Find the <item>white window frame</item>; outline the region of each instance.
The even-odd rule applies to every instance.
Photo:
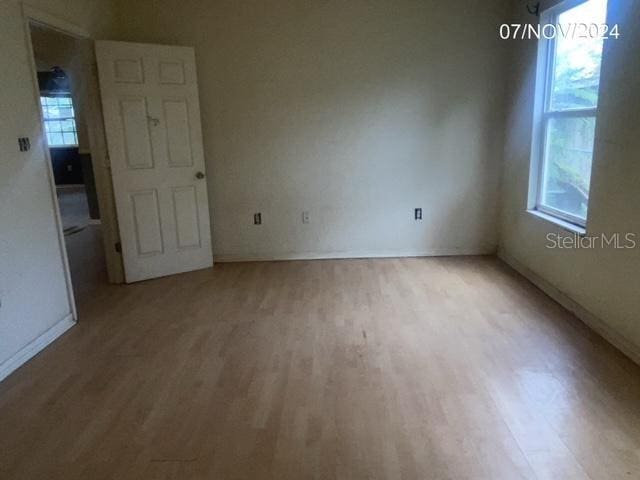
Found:
[[[42,108],[42,115],[45,128],[45,136],[47,140],[47,144],[49,148],[58,149],[71,148],[75,148],[79,146],[78,141],[78,134],[77,123],[75,113],[75,106],[73,102],[73,99],[70,93],[65,93],[42,91],[40,94],[40,99],[45,98],[70,98],[74,115],[67,117],[47,117],[45,114],[45,109]],[[74,133],[76,141],[74,144],[53,144],[49,143],[49,134],[46,125],[48,122],[59,121],[63,121],[66,120],[73,120],[74,124]]]
[[[549,120],[553,118],[582,117],[593,117],[596,124],[598,107],[552,110],[550,106],[553,81],[552,77],[555,57],[556,39],[548,39],[541,37],[538,41],[538,47],[532,142],[530,168],[528,210],[537,213],[542,213],[544,217],[553,220],[557,219],[563,224],[567,223],[576,226],[580,229],[586,229],[589,207],[587,207],[587,214],[585,219],[557,209],[542,204],[545,162],[545,147]],[[543,11],[540,17],[540,25],[557,24],[559,15],[589,0],[565,0]]]

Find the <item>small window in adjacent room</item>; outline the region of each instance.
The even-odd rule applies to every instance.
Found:
[[[77,146],[78,142],[74,110],[71,97],[67,95],[59,95],[55,96],[41,96],[41,103],[43,114],[45,130],[49,147],[62,147]]]
[[[594,143],[603,42],[602,35],[581,35],[581,29],[573,30],[572,25],[605,25],[607,0],[566,0],[555,7],[544,12],[541,19],[541,25],[549,24],[556,25],[556,35],[541,36],[538,55],[536,98],[536,109],[532,155],[532,179],[529,206],[540,212],[581,227],[586,225]]]

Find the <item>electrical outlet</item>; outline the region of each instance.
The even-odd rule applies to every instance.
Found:
[[[73,165],[69,164],[67,166],[67,170],[68,172],[72,172],[73,170]]]
[[[422,220],[422,208],[415,208],[414,211],[414,219],[417,220]]]
[[[309,212],[307,211],[303,211],[302,214],[302,223],[304,224],[308,224],[310,220],[309,216]]]
[[[260,225],[262,224],[261,213],[255,213],[254,216],[254,225]]]

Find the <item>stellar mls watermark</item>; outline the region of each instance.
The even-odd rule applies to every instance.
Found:
[[[548,233],[546,236],[546,248],[551,249],[616,249],[625,250],[639,248],[640,242],[636,233],[619,233],[591,235]]]
[[[529,40],[534,39],[538,40],[543,39],[549,40],[554,39],[591,39],[604,40],[612,38],[617,39],[621,36],[618,24],[611,25],[603,23],[573,23],[555,24],[551,23],[541,24],[525,24],[516,23],[512,24],[501,24],[499,28],[499,37],[503,40]]]

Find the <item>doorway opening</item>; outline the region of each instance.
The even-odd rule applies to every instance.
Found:
[[[107,283],[116,283],[120,280],[113,270],[113,258],[109,258],[108,249],[112,247],[113,225],[108,197],[110,188],[105,188],[105,172],[96,172],[103,154],[98,133],[102,131],[96,124],[102,125],[101,112],[95,112],[99,101],[95,98],[98,90],[93,84],[97,81],[92,77],[93,43],[89,38],[81,38],[40,23],[29,21],[29,29],[41,115],[43,141],[48,149],[52,185],[57,203],[60,227],[63,232],[69,271],[75,299],[79,307]]]

